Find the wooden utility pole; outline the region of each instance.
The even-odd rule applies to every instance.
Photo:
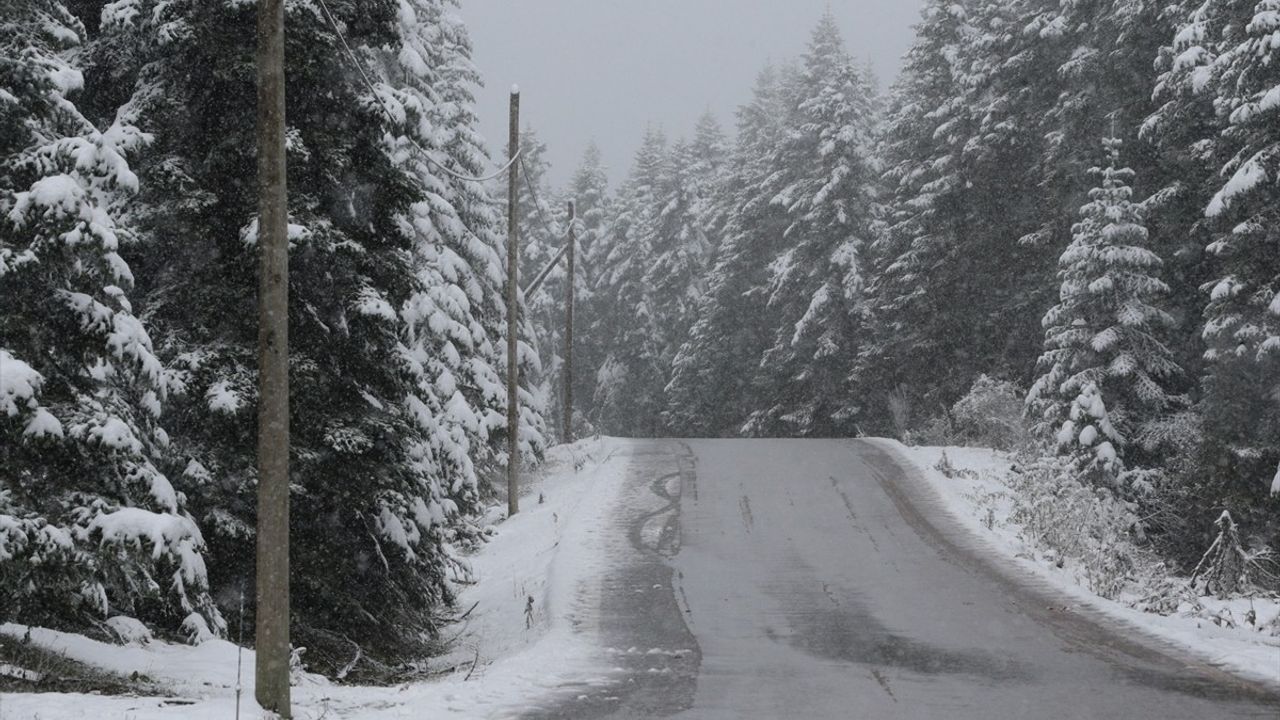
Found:
[[[520,99],[518,86],[513,86],[510,95],[509,153],[508,222],[507,257],[508,265],[507,312],[508,316],[507,349],[508,362],[507,375],[508,405],[507,411],[508,449],[507,475],[508,485],[508,517],[518,513],[519,431],[517,334],[519,314],[518,299],[518,183],[520,163],[515,160],[520,150],[519,127],[519,105]]]
[[[285,135],[284,0],[259,0],[257,22],[257,166],[260,191],[258,241],[260,258],[259,323],[258,490],[256,568],[256,698],[261,707],[287,719],[291,717],[290,696],[289,497],[288,258]]]
[[[575,287],[575,245],[576,241],[575,228],[576,207],[574,201],[568,201],[568,232],[567,236],[565,336],[564,371],[564,411],[563,442],[572,442],[573,392],[573,334]]]

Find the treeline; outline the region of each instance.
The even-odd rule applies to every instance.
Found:
[[[900,77],[882,100],[867,70],[851,59],[830,16],[820,21],[800,61],[767,68],[739,115],[732,149],[708,118],[691,141],[666,146],[660,132],[646,134],[627,182],[607,200],[593,154],[565,194],[590,200],[606,219],[593,219],[589,268],[581,277],[579,392],[584,424],[615,435],[814,436],[893,435],[916,441],[1036,445],[1062,456],[1078,477],[1123,499],[1144,521],[1141,530],[1178,558],[1199,557],[1218,512],[1229,508],[1260,541],[1277,547],[1280,440],[1280,49],[1280,2],[1259,0],[929,0]]]
[[[245,628],[252,628],[255,506],[256,340],[255,6],[196,0],[0,0],[0,620],[79,628],[119,613],[197,638],[224,632],[246,598]],[[467,520],[489,493],[485,476],[505,464],[504,220],[484,183],[459,178],[493,171],[477,134],[469,40],[450,0],[326,0],[378,92],[368,92],[319,4],[291,2],[287,8],[288,157],[290,190],[293,635],[312,669],[335,670],[362,654],[352,677],[380,673],[432,650],[465,567],[452,550],[477,533]],[[535,455],[543,444],[540,404],[526,391],[522,447]],[[538,364],[527,326],[521,359],[530,373]]]

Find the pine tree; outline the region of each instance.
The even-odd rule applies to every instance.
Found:
[[[597,373],[595,394],[595,420],[603,432],[636,436],[654,436],[658,431],[663,400],[664,371],[659,347],[652,333],[655,321],[653,296],[644,281],[655,258],[655,235],[660,214],[660,186],[666,172],[667,140],[661,129],[649,128],[637,153],[632,171],[617,199],[617,215],[611,224],[607,250],[597,268],[597,314],[589,332],[600,338],[608,350]]]
[[[660,183],[658,203],[661,209],[655,220],[653,258],[644,280],[651,298],[652,327],[659,363],[664,372],[663,386],[670,382],[672,361],[686,338],[706,289],[705,277],[716,247],[718,226],[722,224],[722,216],[717,216],[720,185],[720,165],[723,154],[723,135],[713,117],[705,115],[699,120],[694,142],[676,142],[669,152],[664,175]]]
[[[579,437],[594,429],[588,420],[589,410],[596,386],[596,377],[607,351],[604,340],[596,332],[604,328],[599,319],[606,316],[609,299],[608,293],[597,296],[595,290],[602,287],[598,280],[608,248],[607,242],[610,218],[613,212],[611,199],[608,194],[608,178],[605,172],[598,147],[592,142],[586,150],[582,160],[569,185],[568,194],[575,203],[577,216],[577,239],[574,332],[574,365],[575,431]]]
[[[293,388],[293,549],[295,633],[315,668],[337,668],[351,659],[346,633],[359,637],[368,665],[429,650],[453,595],[451,577],[466,572],[448,547],[465,527],[460,514],[479,507],[479,475],[504,463],[506,393],[498,369],[505,366],[504,266],[499,254],[501,219],[483,184],[456,177],[482,175],[489,167],[476,132],[470,87],[475,81],[466,34],[444,0],[415,0],[404,3],[327,3],[376,91],[369,91],[324,13],[290,6],[287,57],[291,239],[291,378]],[[239,120],[253,115],[253,7],[184,1],[111,6],[95,46],[100,66],[134,81],[129,98],[114,97],[118,82],[102,84],[94,99],[102,107],[125,102],[155,139],[139,166],[138,226],[148,245],[136,262],[148,271],[143,289],[148,316],[164,340],[159,351],[181,369],[187,392],[175,402],[174,446],[189,462],[183,478],[211,545],[214,584],[232,588],[250,577],[253,514],[254,287],[255,195],[252,128]],[[524,446],[535,453],[541,442],[541,407],[525,386],[522,390]],[[537,365],[526,322],[521,349],[525,366]]]
[[[704,295],[688,338],[673,360],[672,377],[666,392],[669,401],[663,420],[674,433],[697,436],[736,436],[752,410],[753,384],[762,354],[768,346],[770,324],[764,312],[762,288],[767,281],[766,271],[788,222],[784,209],[771,202],[780,190],[773,163],[785,132],[785,122],[789,115],[786,87],[794,71],[767,67],[757,77],[752,100],[738,110],[738,134],[724,190],[728,215]]]
[[[856,369],[858,382],[868,400],[875,398],[868,414],[869,430],[889,431],[887,401],[876,397],[891,390],[913,405],[929,402],[940,388],[961,386],[966,380],[951,376],[966,369],[958,362],[937,362],[955,356],[957,346],[965,341],[958,313],[943,310],[955,289],[947,261],[967,236],[972,212],[964,199],[969,184],[960,158],[972,120],[956,98],[962,91],[964,54],[975,40],[965,4],[935,0],[927,3],[900,76],[893,89],[879,149],[888,185],[881,227],[868,253],[871,269],[867,292],[871,317]]]
[[[792,96],[791,128],[773,161],[785,183],[771,202],[784,208],[789,223],[783,231],[781,252],[770,261],[766,304],[771,322],[772,342],[760,358],[757,383],[759,402],[743,429],[752,435],[832,435],[852,433],[856,407],[848,382],[852,358],[857,349],[862,287],[861,257],[871,230],[875,171],[869,161],[873,103],[871,88],[846,51],[833,17],[827,13],[814,31]]]
[[[598,146],[593,141],[588,146],[578,167],[569,183],[568,194],[577,206],[579,258],[581,276],[588,291],[594,284],[601,252],[605,249],[601,242],[607,231],[611,201],[608,190],[608,178]]]
[[[187,498],[170,480],[181,467],[159,418],[168,395],[182,390],[182,381],[157,358],[148,329],[133,308],[134,270],[121,254],[138,240],[126,202],[138,191],[139,180],[130,163],[148,141],[126,108],[100,128],[76,103],[84,84],[84,70],[72,60],[88,32],[62,3],[43,0],[12,0],[0,5],[0,277],[6,303],[0,317],[0,617],[31,623],[78,624],[122,613],[204,637],[225,627],[210,598],[203,536],[187,509]]]
[[[1093,480],[1114,480],[1123,468],[1122,459],[1131,438],[1176,403],[1165,387],[1180,371],[1159,336],[1174,320],[1160,305],[1169,288],[1158,276],[1162,261],[1151,249],[1139,208],[1131,200],[1133,171],[1120,167],[1120,140],[1107,139],[1108,166],[1094,170],[1103,180],[1090,194],[1091,201],[1081,209],[1082,220],[1073,228],[1073,241],[1059,259],[1060,301],[1044,316],[1045,350],[1039,364],[1045,371],[1029,393],[1028,404],[1042,410],[1045,423],[1054,428],[1060,450],[1078,458],[1078,467]]]
[[[469,449],[477,473],[461,486],[466,487],[505,466],[506,442],[505,338],[506,332],[505,251],[506,216],[485,184],[424,170],[422,178],[440,177],[449,193],[442,196],[457,215],[457,223],[447,218],[434,225],[450,228],[448,246],[464,265],[450,260],[439,268],[445,272],[444,283],[437,279],[423,280],[429,291],[457,297],[457,289],[464,291],[468,303],[456,306],[473,339],[456,356],[451,343],[442,343],[435,356],[457,358],[460,397],[452,404],[469,423],[473,416],[479,421]],[[419,54],[431,69],[432,122],[428,129],[438,135],[442,155],[462,176],[479,177],[493,173],[493,164],[477,131],[479,121],[472,89],[481,85],[481,77],[471,61],[471,43],[465,26],[455,13],[455,0],[431,0],[417,5],[418,26],[425,35]],[[521,402],[520,445],[523,457],[537,459],[546,443],[545,409],[534,392],[534,369],[540,362],[534,350],[535,329],[527,318],[520,325],[522,357],[519,393]],[[411,54],[400,60],[412,71],[418,67]],[[423,243],[419,251],[430,257],[432,251]]]
[[[1162,50],[1156,95],[1162,104],[1144,125],[1144,134],[1158,144],[1167,162],[1179,164],[1180,179],[1161,192],[1189,215],[1187,238],[1203,245],[1204,290],[1208,295],[1202,334],[1205,349],[1201,409],[1205,436],[1198,471],[1187,480],[1201,491],[1230,502],[1241,520],[1266,522],[1275,533],[1274,517],[1262,504],[1280,457],[1280,326],[1280,256],[1277,252],[1277,194],[1275,178],[1280,175],[1280,134],[1276,131],[1280,77],[1273,34],[1280,28],[1280,6],[1272,0],[1212,0],[1181,3],[1169,8],[1179,24],[1170,44]],[[1218,510],[1208,506],[1194,509],[1208,518]]]
[[[704,264],[708,269],[713,266],[730,214],[730,197],[728,193],[730,147],[722,127],[715,115],[708,111],[701,116],[696,124],[689,150],[689,166],[686,177],[693,183],[692,193],[694,214],[701,232],[706,236],[710,246]],[[704,296],[707,290],[705,278],[700,278],[697,289],[699,300]]]
[[[1217,279],[1210,284],[1204,335],[1211,364],[1209,394],[1213,417],[1229,422],[1234,453],[1240,460],[1240,481],[1265,488],[1272,464],[1280,464],[1280,183],[1280,48],[1275,39],[1280,30],[1280,0],[1259,0],[1249,13],[1230,10],[1231,3],[1206,3],[1205,14],[1223,13],[1215,19],[1223,22],[1210,66],[1215,106],[1222,126],[1218,156],[1226,160],[1220,170],[1221,183],[1205,210],[1215,232],[1207,251],[1216,259]]]
[[[1030,373],[1037,347],[1030,319],[1050,278],[1047,250],[1020,242],[1034,230],[1044,203],[1037,191],[1045,135],[1044,118],[1054,99],[1052,52],[1059,43],[1031,26],[1037,2],[1022,0],[1012,3],[976,0],[961,3],[937,2],[926,5],[916,40],[893,95],[881,145],[890,186],[881,231],[871,251],[872,280],[867,295],[873,318],[858,363],[858,382],[869,401],[869,428],[890,429],[888,390],[908,407],[919,407],[921,420],[946,412],[982,373],[1019,379]]]
[[[429,200],[412,206],[418,288],[399,312],[408,332],[403,350],[414,371],[416,390],[406,401],[426,437],[414,454],[431,483],[427,505],[433,517],[454,506],[461,513],[477,512],[486,489],[479,480],[505,466],[506,405],[505,372],[505,255],[499,253],[505,233],[505,216],[483,182],[468,179],[490,174],[492,165],[474,128],[478,122],[471,89],[481,82],[470,60],[470,42],[463,24],[452,14],[452,3],[434,1],[402,6],[398,14],[401,51],[382,55],[383,74],[418,116],[398,142],[398,157]],[[521,447],[524,457],[537,459],[544,442],[543,408],[533,389],[532,373],[538,358],[531,353],[533,332],[527,321],[521,324]],[[445,541],[472,530],[468,523],[455,527],[454,514],[445,511],[446,523],[432,526]],[[407,137],[432,153],[433,163],[406,146]]]

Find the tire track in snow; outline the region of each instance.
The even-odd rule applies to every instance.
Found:
[[[683,495],[696,490],[691,450],[681,442],[676,447],[663,443],[633,454],[615,524],[619,536],[626,538],[624,554],[602,579],[600,621],[603,659],[611,668],[603,682],[560,688],[548,706],[532,710],[521,716],[530,720],[587,720],[610,717],[660,717],[675,714],[692,706],[702,654],[685,620],[690,606],[673,568],[667,562],[680,548],[680,504]],[[662,521],[655,538],[652,524]],[[677,469],[668,471],[674,459]]]

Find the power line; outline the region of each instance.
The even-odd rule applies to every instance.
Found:
[[[405,139],[414,147],[429,164],[461,180],[475,182],[487,182],[501,176],[518,161],[524,171],[523,175],[537,214],[548,236],[557,237],[563,234],[555,231],[545,214],[536,189],[531,181],[527,165],[523,160],[523,148],[518,148],[508,161],[492,174],[480,177],[467,176],[459,173],[433,159],[428,152],[409,135],[405,135]],[[347,41],[325,1],[317,0],[326,19],[335,32],[344,51],[367,88],[389,121],[394,125],[398,123]],[[564,255],[568,248],[566,244],[542,271],[527,292],[535,290]]]
[[[542,204],[537,195],[537,192],[530,179],[530,173],[526,163],[519,157],[519,153],[516,154],[523,170],[522,174],[532,199],[536,211],[547,234],[552,237],[556,237],[561,234],[552,229],[551,225],[544,213],[542,209]]]
[[[560,249],[556,254],[544,267],[524,291],[525,297],[529,296],[538,289],[554,268],[566,255],[569,251],[572,240],[568,239],[562,245]],[[542,209],[542,204],[538,197],[536,188],[531,182],[527,164],[520,157],[520,164],[526,184],[536,211],[547,234],[551,237],[561,236],[561,234],[552,229],[548,220]],[[571,217],[570,222],[563,235],[567,239],[572,231],[572,225],[574,221]]]
[[[380,108],[393,125],[399,124],[379,94],[374,84],[363,68],[359,60],[348,43],[324,0],[317,0],[320,8],[334,31],[351,62]],[[476,177],[464,175],[453,170],[437,161],[409,135],[405,135],[405,139],[416,149],[428,163],[460,180],[475,182],[485,182],[495,179],[507,171],[520,158],[523,149],[518,150],[507,162],[491,175]]]

